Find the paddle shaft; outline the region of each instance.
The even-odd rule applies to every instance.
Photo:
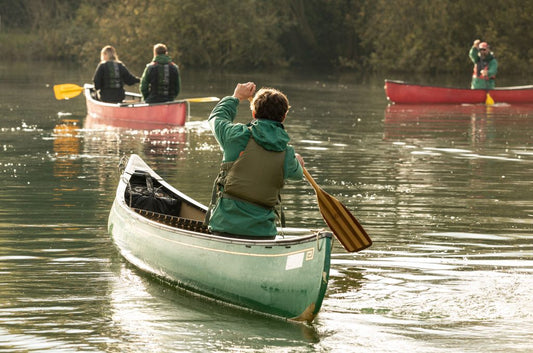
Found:
[[[54,91],[56,99],[60,100],[63,99],[67,99],[75,97],[79,95],[85,88],[74,84],[60,84],[58,85],[54,85]],[[187,98],[181,100],[187,101],[193,103],[212,102],[216,102],[220,100],[218,97],[199,97],[197,98]],[[139,94],[133,93],[130,95],[136,96],[140,98],[142,96]]]
[[[321,187],[320,187],[312,177],[305,167],[302,167],[304,175],[315,191],[322,191]]]

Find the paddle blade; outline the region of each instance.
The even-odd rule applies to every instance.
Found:
[[[83,87],[73,84],[62,84],[58,85],[54,85],[53,89],[54,89],[55,98],[58,100],[67,99],[72,98],[77,96],[83,91]]]
[[[193,98],[183,99],[189,102],[194,102],[192,103],[200,102],[198,103],[207,102],[216,102],[220,100],[218,97],[202,97],[198,98]]]
[[[348,252],[355,252],[360,251],[372,245],[372,241],[364,229],[346,207],[336,199],[324,191],[320,189],[316,193],[320,211],[324,219],[333,233],[339,241]]]
[[[332,196],[323,190],[321,188],[312,177],[305,167],[303,167],[303,173],[306,178],[314,189],[316,194],[320,211],[323,217],[330,229],[348,252],[354,252],[362,250],[370,246],[372,242],[370,238],[364,229],[346,207]]]
[[[493,105],[495,103],[493,99],[487,91],[486,97],[486,101],[485,104],[488,105]]]

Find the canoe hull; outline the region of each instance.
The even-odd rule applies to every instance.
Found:
[[[253,311],[281,318],[302,321],[312,321],[320,309],[328,283],[332,240],[330,233],[285,229],[289,235],[275,240],[250,240],[222,237],[190,230],[181,229],[149,220],[126,205],[123,195],[126,190],[128,173],[139,169],[139,157],[133,155],[120,181],[116,197],[109,216],[108,231],[124,258],[140,269],[195,293],[236,306]],[[205,210],[204,206],[185,196],[175,189],[171,190],[175,193],[186,198],[202,215]],[[170,186],[161,180],[163,185]]]
[[[94,119],[98,119],[114,125],[122,123],[148,123],[152,125],[167,126],[184,126],[187,120],[189,113],[189,101],[179,100],[170,102],[149,104],[140,102],[140,95],[135,93],[126,92],[126,96],[125,101],[131,101],[131,103],[121,103],[119,104],[107,103],[96,100],[91,96],[92,85],[84,84],[84,91],[88,115]]]
[[[385,90],[387,98],[390,102],[398,104],[482,104],[486,102],[487,93],[489,93],[495,103],[522,104],[528,104],[533,103],[533,86],[502,87],[491,90],[452,88],[409,84],[399,81],[385,80]]]

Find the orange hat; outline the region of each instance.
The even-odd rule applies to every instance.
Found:
[[[481,42],[483,43],[480,43],[478,47],[480,48],[478,49],[488,49],[489,46],[488,45],[486,42]]]

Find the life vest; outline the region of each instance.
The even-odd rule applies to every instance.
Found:
[[[222,197],[244,201],[270,209],[274,208],[278,203],[280,199],[280,192],[284,184],[284,163],[286,151],[279,152],[266,150],[257,143],[251,135],[246,147],[235,161],[222,163],[220,172],[216,182],[219,192],[219,197]]]
[[[171,97],[175,96],[174,87],[171,87],[170,82],[171,73],[170,65],[174,65],[173,63],[167,64],[163,64],[155,62],[152,62],[152,70],[156,70],[156,79],[151,81],[151,90],[160,96]]]
[[[473,76],[474,77],[482,79],[496,79],[495,75],[494,75],[490,77],[486,77],[482,75],[481,71],[485,69],[489,70],[489,64],[493,57],[492,58],[491,56],[489,60],[484,60],[480,57],[477,63],[474,65]]]
[[[103,79],[103,88],[122,88],[122,82],[120,74],[120,67],[118,62],[114,61],[107,61],[105,64]]]

